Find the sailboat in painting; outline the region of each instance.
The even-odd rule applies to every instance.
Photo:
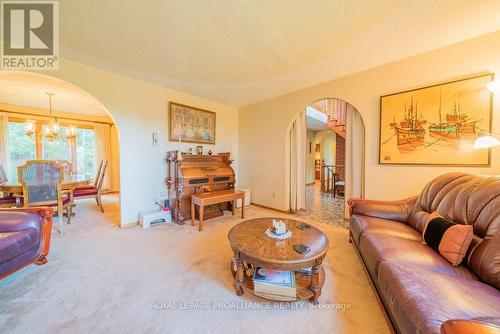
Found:
[[[455,102],[452,114],[446,113],[446,119],[449,124],[453,124],[458,126],[459,133],[468,134],[475,134],[477,131],[477,126],[476,124],[478,121],[470,119],[468,115],[464,114],[461,110],[461,106],[460,102]]]
[[[441,107],[442,103],[440,94],[439,117],[439,123],[434,123],[429,126],[429,132],[432,137],[445,140],[446,139],[459,139],[460,135],[458,128],[458,123],[442,122],[442,116]],[[459,119],[460,115],[457,115],[457,119]],[[450,114],[447,114],[447,118],[448,116]]]
[[[422,125],[426,123],[421,114],[419,116],[417,108],[417,104],[413,102],[413,98],[412,97],[410,107],[405,107],[404,119],[398,125],[394,119],[390,126],[396,131],[397,141],[397,145],[409,145],[407,144],[416,145],[423,144],[425,136],[426,131]]]

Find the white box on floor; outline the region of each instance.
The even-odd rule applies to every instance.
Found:
[[[167,211],[159,210],[157,211],[142,211],[140,214],[140,218],[139,222],[141,226],[145,229],[160,224],[170,223],[172,222],[171,215],[171,211]]]
[[[247,206],[249,206],[251,202],[250,200],[250,196],[251,194],[250,189],[247,189],[239,188],[236,190],[245,192],[245,201],[244,205]],[[241,199],[238,199],[236,204],[236,208],[241,208]]]

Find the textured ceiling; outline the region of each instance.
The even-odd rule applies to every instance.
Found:
[[[64,46],[131,69],[176,79],[204,82],[246,82],[266,79],[292,71],[325,57],[375,24],[398,4],[400,0],[354,0],[346,1],[319,0],[313,1],[281,0],[217,0],[211,1],[189,0],[150,0],[146,1],[100,0],[66,0],[60,3],[60,41]]]
[[[83,114],[97,116],[108,116],[107,112],[95,98],[81,89],[64,81],[51,77],[28,72],[0,71],[0,103],[33,108],[45,109],[49,110],[49,100],[46,92],[55,93],[52,99],[53,110],[79,114]]]
[[[403,0],[399,1],[365,0],[303,0],[216,0],[212,1],[176,0],[122,1],[118,0],[60,0],[60,26],[61,55],[66,58],[155,83],[234,106],[240,107],[424,52],[491,32],[500,30],[500,0]]]

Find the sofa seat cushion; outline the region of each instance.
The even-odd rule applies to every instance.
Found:
[[[440,333],[440,327],[443,322],[450,319],[469,319],[477,317],[500,317],[500,292],[496,289],[479,281],[473,280],[443,271],[430,270],[424,267],[403,263],[383,262],[380,266],[378,276],[379,290],[387,307],[401,332],[408,333]]]
[[[10,260],[39,246],[38,241],[38,234],[36,229],[31,228],[13,232],[4,232],[0,233],[0,264]]]
[[[383,234],[378,232],[366,232],[362,234],[359,247],[361,255],[370,274],[375,281],[378,275],[380,265],[383,261],[387,261],[405,266],[406,265],[412,265],[431,270],[443,272],[464,277],[471,279],[478,279],[470,270],[464,266],[460,266],[454,267],[444,258],[430,247],[419,240],[413,240],[403,237],[395,236],[391,234]]]
[[[395,221],[379,218],[354,214],[350,220],[350,229],[355,243],[359,246],[360,239],[363,233],[378,233],[395,236],[405,239],[421,241],[421,234],[412,228],[402,223]]]

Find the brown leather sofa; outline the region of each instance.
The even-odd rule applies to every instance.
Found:
[[[486,319],[491,326],[500,326],[500,177],[484,177],[460,173],[450,173],[439,177],[428,183],[418,196],[399,201],[380,201],[353,199],[349,201],[351,211],[350,226],[350,238],[361,258],[395,330],[400,333],[440,333],[443,322],[453,319],[462,319],[476,322]],[[422,242],[422,232],[428,215],[435,211],[457,223],[473,225],[474,237],[463,262],[455,268],[437,252]]]
[[[0,279],[1,279],[32,263],[40,265],[47,263],[47,255],[49,251],[53,210],[47,207],[34,208],[0,209]]]

